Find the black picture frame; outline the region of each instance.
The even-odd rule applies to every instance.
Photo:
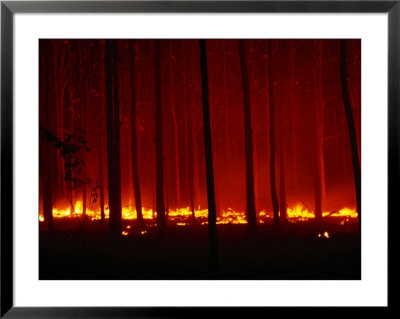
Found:
[[[249,318],[269,315],[273,312],[282,314],[283,309],[276,307],[228,308],[220,307],[216,308],[170,307],[151,308],[139,307],[113,307],[99,308],[95,307],[79,308],[75,307],[53,308],[27,308],[15,307],[13,301],[13,135],[13,22],[15,13],[113,13],[140,12],[162,13],[239,12],[254,13],[258,12],[285,13],[388,13],[388,165],[388,225],[393,225],[392,218],[398,211],[397,199],[400,181],[399,166],[400,160],[399,156],[400,130],[399,126],[400,110],[400,1],[289,1],[198,1],[1,1],[1,199],[1,282],[1,317],[12,318],[103,318],[107,317],[118,318],[133,318],[140,317],[163,318],[221,316],[239,315],[244,318]],[[284,310],[295,311],[297,316],[301,316],[312,309],[305,307],[290,307]],[[329,308],[329,315],[337,316],[342,311],[348,312],[349,308]],[[316,307],[311,310],[325,317],[327,313],[326,307]],[[385,312],[392,309],[392,295],[388,294],[388,307],[378,308]],[[389,253],[392,232],[388,229],[388,241]],[[371,309],[364,307],[364,311],[371,313]],[[391,260],[388,253],[388,266]]]

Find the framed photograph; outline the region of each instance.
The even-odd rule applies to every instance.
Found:
[[[400,4],[396,1],[137,1],[1,1],[1,317],[194,317],[215,314],[265,315],[273,311],[309,309],[340,311],[345,307],[378,307],[389,310],[389,216],[393,214],[399,183],[399,32]]]

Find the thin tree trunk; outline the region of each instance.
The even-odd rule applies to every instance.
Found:
[[[102,80],[100,86],[102,94],[100,96],[100,102],[98,114],[99,118],[98,125],[99,132],[98,137],[99,141],[98,150],[99,180],[100,194],[100,204],[101,222],[105,222],[105,213],[104,208],[105,204],[104,193],[104,188],[103,165],[103,111],[106,107],[106,100],[104,97],[104,93],[102,93],[106,91],[105,82],[106,81]],[[101,60],[101,73],[104,77],[105,74],[104,55],[104,48],[102,45],[101,48],[100,54]]]
[[[291,115],[292,126],[291,124],[292,134],[291,133],[292,142],[292,168],[293,172],[292,179],[292,190],[296,190],[298,184],[297,179],[298,179],[297,174],[297,131],[296,110],[295,87],[296,87],[295,70],[296,63],[295,62],[295,40],[290,40],[290,93]]]
[[[106,67],[107,115],[107,145],[108,167],[108,181],[109,203],[109,229],[111,237],[115,238],[120,236],[122,228],[121,197],[120,155],[120,136],[119,101],[118,78],[117,47],[117,40],[106,40],[106,48],[105,52],[106,58]]]
[[[323,164],[323,104],[321,103],[319,91],[320,87],[318,83],[319,79],[318,74],[318,69],[322,68],[322,64],[319,63],[321,58],[318,54],[318,40],[314,40],[313,56],[315,61],[314,76],[314,92],[315,116],[314,120],[315,124],[315,133],[314,162],[315,160],[314,169],[314,197],[315,205],[314,210],[315,218],[317,222],[321,220],[322,216],[322,186],[321,169],[322,171],[321,162],[321,155]]]
[[[319,140],[318,138],[319,152],[319,162],[321,178],[322,205],[323,207],[326,203],[327,196],[326,191],[326,185],[325,162],[325,158],[324,160],[325,152],[325,103],[323,87],[323,68],[324,62],[323,58],[324,50],[324,45],[321,40],[321,45],[319,61],[320,66],[319,71],[319,76],[318,83],[319,85],[318,90],[320,103],[321,107],[321,111],[319,114],[320,117],[318,121],[319,125],[318,128],[318,132]]]
[[[187,81],[187,76],[186,72],[188,71],[187,64],[187,59],[185,54],[183,64],[184,62],[183,75],[183,92],[185,107],[185,126],[186,132],[185,137],[187,161],[187,172],[189,187],[189,199],[190,207],[192,214],[192,223],[195,224],[196,222],[194,202],[194,160],[193,156],[192,131],[192,108],[191,97],[187,89],[188,85]]]
[[[133,181],[136,211],[137,213],[137,220],[139,228],[144,228],[144,223],[142,211],[141,193],[139,172],[138,165],[138,152],[137,139],[136,116],[136,98],[135,75],[135,60],[136,56],[135,51],[135,41],[132,40],[130,43],[130,55],[131,61],[130,66],[131,80],[130,85],[131,83],[131,145],[132,167]]]
[[[208,83],[208,72],[207,59],[206,40],[199,40],[200,50],[200,62],[202,86],[203,116],[204,126],[206,170],[207,186],[208,208],[208,220],[209,240],[210,268],[211,276],[216,278],[218,270],[218,255],[217,238],[216,215],[215,195],[214,184],[213,160],[212,153],[211,127],[210,122],[209,98]]]
[[[80,87],[79,91],[80,99],[80,110],[79,108],[80,117],[79,115],[80,128],[86,132],[86,139],[88,131],[86,111],[85,109],[87,105],[87,99],[86,92],[87,94],[86,78],[83,77],[89,73],[83,61],[84,57],[84,51],[82,47],[82,41],[78,39],[78,46],[79,68],[79,83]],[[82,218],[84,221],[86,217],[87,205],[87,187],[88,187],[86,178],[82,178],[84,179],[82,186],[81,185],[82,191]],[[81,154],[83,160],[85,160],[85,154],[83,151]]]
[[[280,189],[279,194],[280,222],[285,224],[287,217],[287,210],[286,191],[285,156],[285,139],[284,135],[285,129],[284,123],[285,123],[284,113],[285,107],[283,103],[279,103],[278,118],[279,142],[278,148],[279,166],[279,187]],[[282,80],[282,74],[279,74],[278,79],[279,90],[280,96],[283,96],[283,92],[284,88],[283,86],[284,82]]]
[[[268,44],[268,71],[269,93],[269,120],[270,132],[269,136],[270,146],[270,184],[271,196],[273,211],[273,224],[279,224],[279,204],[277,194],[276,184],[275,159],[275,132],[274,97],[274,89],[272,63],[272,44],[271,39]]]
[[[229,114],[231,109],[229,103],[227,84],[227,41],[224,41],[224,46],[223,50],[224,54],[223,65],[223,83],[225,88],[223,94],[223,102],[225,105],[224,109],[225,125],[225,144],[226,148],[225,153],[226,163],[228,163],[232,160],[231,155],[231,145],[230,122],[230,118]],[[229,181],[225,178],[223,187],[225,187],[229,185]]]
[[[162,97],[161,74],[161,63],[160,44],[160,40],[155,40],[155,51],[154,55],[155,61],[155,90],[156,100],[155,123],[155,135],[156,157],[156,201],[157,221],[157,225],[159,234],[162,234],[164,232],[166,225],[165,209],[164,196],[164,160],[163,156],[162,139]]]
[[[43,193],[42,197],[43,201],[43,216],[49,231],[54,231],[54,223],[52,213],[53,197],[51,177],[52,173],[51,149],[52,145],[45,141],[41,143],[41,149],[40,166],[42,175],[43,189]],[[50,42],[47,40],[43,40],[40,47],[41,51],[40,57],[41,61],[40,80],[41,85],[40,96],[40,103],[42,111],[41,116],[42,118],[41,123],[45,129],[50,130],[49,113],[50,109],[49,100],[50,91],[49,90],[49,82],[50,80],[48,75],[50,71],[47,63],[45,62],[49,61],[50,51]]]
[[[341,40],[341,80],[343,100],[343,104],[345,109],[348,127],[352,155],[353,173],[354,177],[356,198],[357,204],[357,208],[359,223],[361,226],[361,168],[360,166],[358,150],[356,134],[353,116],[349,95],[347,80],[347,71],[346,69],[347,65],[346,61],[347,51],[347,44],[346,40]]]
[[[174,133],[175,158],[175,162],[176,184],[176,206],[179,207],[180,203],[181,190],[180,183],[180,175],[179,152],[179,136],[178,138],[179,130],[177,120],[176,112],[176,108],[174,98],[174,81],[172,63],[173,59],[172,50],[172,44],[170,41],[169,54],[169,59],[170,93],[170,101],[172,114]]]
[[[257,230],[257,224],[255,203],[254,182],[253,153],[253,151],[251,109],[250,96],[250,89],[249,85],[244,40],[238,40],[239,44],[239,52],[241,69],[243,98],[244,122],[245,145],[244,149],[245,153],[246,169],[246,195],[247,215],[249,231],[250,234],[255,234]]]

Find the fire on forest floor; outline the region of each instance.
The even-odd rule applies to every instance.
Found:
[[[188,207],[177,209],[171,209],[166,212],[168,225],[183,226],[188,226],[193,224],[204,225],[208,225],[208,210],[199,208],[194,211],[194,219],[191,209]],[[53,213],[54,220],[75,221],[79,223],[90,221],[101,221],[101,214],[100,210],[86,210],[86,214],[83,213],[82,203],[78,202],[75,206],[75,209],[68,208],[64,209],[54,208]],[[339,225],[343,225],[353,222],[357,220],[358,215],[355,209],[346,208],[322,213],[322,222],[331,222]],[[315,220],[315,213],[299,204],[294,207],[288,207],[286,219],[288,223],[298,223],[311,221]],[[242,211],[238,211],[228,208],[217,215],[217,224],[221,225],[232,224],[247,224],[246,212]],[[124,228],[121,235],[126,236],[130,234],[132,225],[137,219],[136,209],[133,207],[122,207],[122,217]],[[154,227],[156,224],[156,212],[149,208],[142,208],[142,214],[147,227]],[[257,213],[257,219],[259,224],[271,224],[273,220],[273,213],[263,210]],[[107,206],[103,214],[106,221],[109,217],[109,210]],[[44,222],[43,213],[39,217],[40,222]],[[326,238],[328,236],[322,233],[320,235]],[[74,209],[75,213],[71,214]]]

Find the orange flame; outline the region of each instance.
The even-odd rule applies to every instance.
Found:
[[[245,211],[236,211],[229,207],[227,210],[223,210],[217,218],[217,224],[247,224],[247,219]],[[297,206],[287,208],[287,217],[288,221],[295,222],[307,221],[315,218],[315,214],[311,211],[300,204],[295,205]],[[189,224],[193,214],[188,206],[183,208],[171,209],[168,212],[168,219],[175,222],[177,226],[184,226]],[[322,215],[324,218],[331,217],[340,219],[340,224],[343,224],[351,219],[357,218],[358,214],[355,209],[345,207],[339,210],[323,212]],[[66,208],[62,209],[56,208],[52,209],[53,218],[68,218],[81,217],[83,214],[83,205],[79,201],[75,206],[74,210],[71,214],[71,208]],[[132,206],[122,207],[122,219],[127,220],[135,220],[137,217],[136,209]],[[208,223],[208,209],[197,208],[194,213],[196,219],[200,220],[201,224],[203,225]],[[262,209],[258,214],[258,222],[265,223],[272,219],[273,213]],[[86,210],[86,217],[93,221],[102,219],[100,210]],[[157,213],[150,208],[143,207],[142,212],[143,218],[147,220],[153,220]],[[107,207],[104,212],[105,218],[109,219],[109,210]],[[43,214],[39,214],[39,221],[44,222]]]

